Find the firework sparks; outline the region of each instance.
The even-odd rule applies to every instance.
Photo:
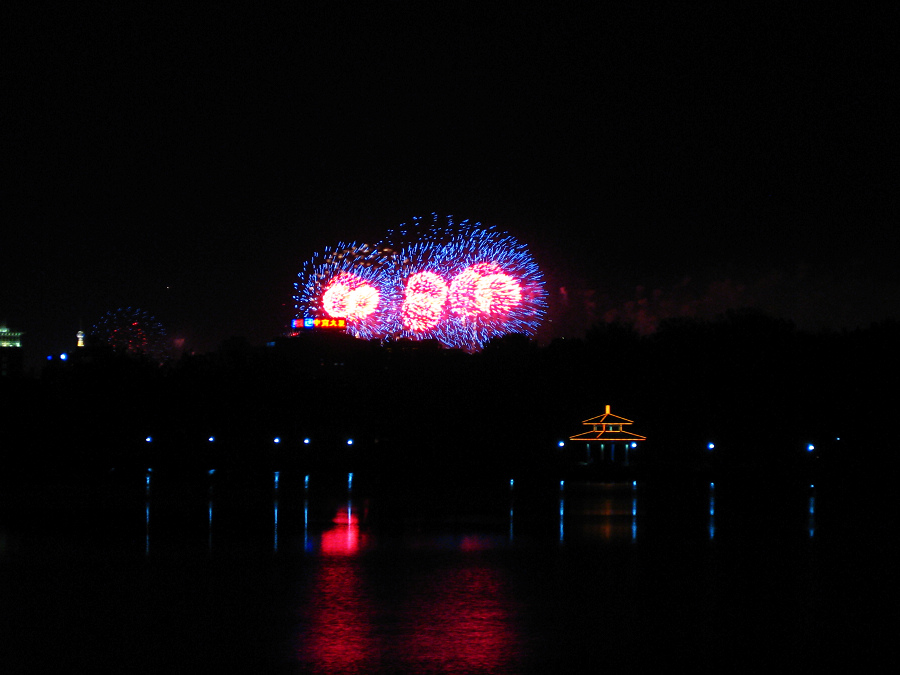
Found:
[[[533,335],[547,308],[542,274],[525,246],[510,235],[465,220],[460,223],[434,216],[430,222],[420,217],[391,231],[377,246],[343,244],[306,264],[295,297],[298,318],[323,315],[347,319],[347,331],[360,337],[436,339],[446,346],[478,351],[490,339],[510,333]]]

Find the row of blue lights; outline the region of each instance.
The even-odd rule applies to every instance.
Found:
[[[149,435],[145,437],[144,441],[151,444],[154,440],[153,436]],[[273,437],[273,444],[280,444],[282,441],[282,437]],[[302,440],[303,444],[308,445],[312,443],[311,439],[307,437]],[[212,443],[216,441],[216,436],[209,436],[207,439],[208,442]],[[346,444],[349,445],[353,445],[355,440],[351,439],[347,439]]]
[[[815,452],[815,444],[809,443],[806,448],[807,452]],[[273,444],[278,444],[282,443],[282,437],[277,436],[272,439]],[[714,450],[716,446],[712,441],[707,444],[707,449],[710,451]],[[303,444],[308,445],[312,443],[311,438],[307,437],[302,440]],[[144,438],[145,442],[149,443],[153,442],[153,437],[148,435]],[[216,436],[208,436],[207,441],[211,443],[216,441]],[[354,441],[352,438],[346,440],[346,445],[354,445]],[[561,448],[565,446],[565,441],[559,441],[557,446]],[[637,448],[637,443],[633,442],[629,444],[631,448]],[[840,440],[840,437],[835,440]]]
[[[814,444],[808,443],[806,447],[807,452],[814,452],[815,448]],[[707,446],[707,450],[711,451],[715,449],[715,443],[709,442]],[[840,441],[840,437],[835,440]]]

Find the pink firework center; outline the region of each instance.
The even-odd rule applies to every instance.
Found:
[[[449,292],[447,283],[438,275],[432,272],[424,271],[412,275],[407,281],[404,300],[401,309],[401,319],[404,327],[415,332],[421,332],[433,329],[439,324]]]
[[[507,314],[521,302],[522,292],[520,283],[494,263],[478,263],[467,268],[453,278],[449,283],[437,273],[425,271],[411,275],[407,281],[400,316],[403,327],[413,332],[424,332],[438,328],[448,306],[452,315],[468,319],[499,317]],[[331,318],[342,318],[352,321],[362,321],[378,310],[380,295],[377,289],[358,276],[347,273],[342,273],[333,278],[322,294],[322,308]]]
[[[361,321],[377,310],[380,297],[377,289],[358,276],[347,273],[342,273],[333,278],[322,295],[322,306],[325,312],[332,318],[343,318],[353,321]]]
[[[422,272],[412,275],[407,282],[404,300],[401,311],[403,327],[414,332],[421,332],[434,329],[439,325],[448,302],[450,311],[455,316],[473,319],[503,316],[521,302],[522,292],[520,284],[494,263],[478,263],[467,268],[453,278],[449,284],[440,276],[432,272]]]
[[[478,263],[465,269],[452,280],[449,294],[451,311],[456,316],[470,318],[493,316],[501,316],[508,313],[522,301],[522,290],[519,283],[494,263]]]

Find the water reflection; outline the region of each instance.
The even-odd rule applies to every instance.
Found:
[[[274,471],[274,479],[273,514],[273,548],[274,552],[278,552],[278,517],[279,501],[278,503],[280,471]],[[276,442],[280,442],[280,440],[276,438]]]
[[[816,493],[814,484],[809,486],[808,505],[808,515],[807,526],[809,538],[813,538],[815,534],[816,524],[816,517],[815,513],[816,505]]]
[[[585,661],[605,670],[640,671],[651,653],[673,661],[708,661],[711,669],[764,652],[767,660],[787,646],[797,658],[829,654],[829,644],[866,644],[868,634],[845,621],[871,589],[857,580],[872,574],[882,588],[891,574],[859,544],[873,531],[842,529],[856,524],[835,500],[849,496],[828,483],[748,484],[728,479],[605,484],[543,478],[537,489],[529,477],[493,482],[486,497],[470,485],[446,495],[434,489],[388,495],[358,472],[350,501],[346,475],[305,478],[304,471],[256,472],[244,491],[238,474],[194,470],[184,476],[165,466],[142,466],[106,476],[103,485],[76,485],[72,492],[21,494],[21,504],[0,503],[0,559],[5,577],[0,587],[11,622],[10,644],[32,644],[34,635],[54,635],[61,658],[100,659],[100,672],[129,658],[147,661],[155,671],[174,672],[183,652],[219,671],[353,673],[582,672]],[[37,644],[6,670],[61,670],[25,662],[47,650]],[[98,648],[88,637],[105,636]],[[775,639],[773,650],[758,649]]]
[[[213,527],[212,529],[213,521],[213,502],[211,497],[208,502],[208,547],[211,551],[212,547]]]
[[[279,504],[276,498],[273,503],[274,518],[273,533],[273,548],[274,552],[278,552],[278,510]]]
[[[562,495],[559,500],[559,539],[560,543],[564,542],[565,534],[564,522],[565,516],[565,499]]]
[[[598,540],[606,542],[635,541],[638,535],[638,487],[636,481],[627,483],[591,483],[571,484],[563,489],[562,483],[559,507],[560,524],[559,529],[559,538],[561,542],[566,538],[572,538],[584,540]]]
[[[379,652],[370,618],[373,613],[355,558],[362,548],[362,538],[359,528],[359,521],[351,500],[339,507],[332,520],[332,527],[321,534],[320,551],[323,557],[312,589],[310,625],[297,655],[299,661],[309,664],[313,672],[330,673],[345,673],[366,672],[372,668],[372,662]],[[308,542],[308,500],[304,500],[304,539]]]
[[[358,553],[364,545],[368,537],[360,532],[360,525],[358,516],[354,509],[352,501],[348,501],[346,505],[338,509],[332,521],[334,526],[321,535],[320,551],[325,555],[334,556],[346,556]]]
[[[637,481],[632,481],[632,510],[631,533],[631,540],[635,541],[637,537]]]
[[[336,509],[331,527],[321,534],[317,571],[304,604],[295,655],[305,672],[337,674],[380,672],[386,663],[399,673],[428,672],[453,673],[506,672],[521,659],[521,640],[513,598],[505,574],[481,559],[482,552],[496,547],[496,541],[487,536],[467,535],[454,539],[454,547],[462,558],[457,564],[435,566],[428,557],[422,565],[408,565],[409,550],[395,563],[385,567],[384,559],[365,555],[371,549],[368,534],[359,530],[364,517],[350,501]],[[372,576],[388,576],[386,585]],[[407,565],[406,571],[397,571],[395,564]]]
[[[312,672],[329,673],[360,673],[371,671],[373,661],[379,657],[379,648],[370,619],[374,612],[372,605],[367,595],[357,566],[352,559],[331,559],[324,559],[315,580],[310,601],[311,615],[305,642],[298,651],[298,660],[310,665]]]
[[[506,672],[520,657],[519,631],[515,621],[514,606],[504,577],[495,569],[485,564],[474,564],[439,570],[415,595],[407,611],[405,626],[409,632],[401,644],[409,672],[476,673]]]
[[[144,549],[145,555],[149,555],[150,549],[150,502],[151,478],[152,468],[148,468],[145,474],[145,500],[144,507],[145,513],[144,517],[145,521],[145,536]]]
[[[515,483],[514,479],[510,479],[509,482],[510,496],[508,537],[510,542],[514,542],[514,508],[515,504],[514,497],[514,487]]]
[[[303,505],[303,517],[304,521],[303,538],[303,546],[304,550],[310,550],[309,531],[309,500],[304,498]]]
[[[803,532],[804,538],[813,539],[818,531],[816,486],[806,483],[794,487],[793,503],[787,493],[752,509],[738,497],[742,491],[728,483],[711,482],[662,490],[658,485],[639,485],[636,481],[608,483],[557,480],[537,492],[529,481],[511,480],[496,484],[494,497],[483,500],[492,510],[466,513],[480,529],[490,528],[491,532],[439,532],[433,523],[415,535],[418,545],[461,550],[463,541],[479,541],[482,549],[488,540],[494,548],[528,544],[537,530],[551,524],[552,530],[543,529],[544,535],[555,538],[558,543],[638,541],[638,537],[663,532],[662,522],[683,516],[685,526],[707,541],[744,536],[751,532],[751,517],[767,512],[784,524]],[[288,531],[295,534],[300,545],[299,519],[302,508],[302,550],[330,555],[353,555],[366,547],[368,541],[360,506],[369,504],[368,492],[353,473],[343,474],[338,492],[343,500],[337,511],[323,512],[320,494],[309,489],[316,477],[300,473],[297,487],[282,470],[269,473],[271,492],[270,515],[264,529],[270,533],[270,551],[283,551]],[[168,538],[171,531],[165,524],[175,512],[197,514],[196,510],[177,507],[183,498],[194,499],[189,492],[173,493],[171,479],[158,484],[157,472],[149,467],[138,475],[143,515],[143,553],[150,555],[152,528],[155,549],[161,536]],[[204,482],[190,484],[189,491],[199,492],[206,511],[203,520],[194,516],[184,523],[196,533],[202,526],[207,550],[221,544],[218,532],[229,532],[231,495],[219,492],[217,471],[203,471]],[[430,508],[453,523],[456,516],[442,505],[428,504],[421,510],[409,504],[406,512],[412,521],[425,523]],[[322,532],[320,517],[332,522]],[[681,494],[693,494],[696,501],[682,500]],[[284,530],[296,522],[298,529]],[[372,500],[373,507],[380,508],[378,500]]]

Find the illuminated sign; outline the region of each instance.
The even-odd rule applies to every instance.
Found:
[[[301,319],[294,319],[292,322],[293,329],[302,328],[309,330],[316,329],[332,329],[343,330],[347,328],[346,318],[322,318],[306,317]]]

